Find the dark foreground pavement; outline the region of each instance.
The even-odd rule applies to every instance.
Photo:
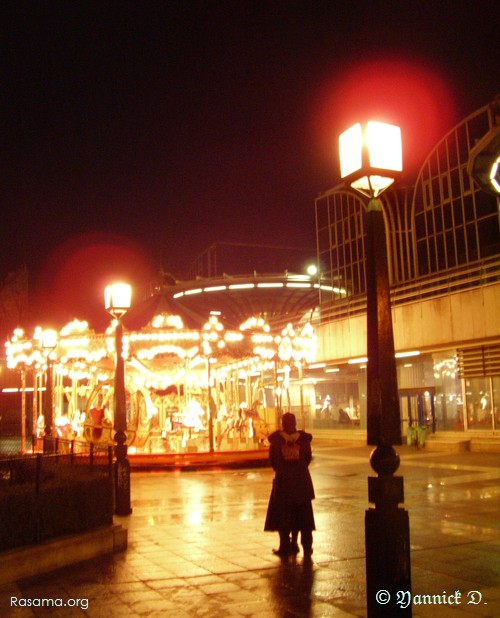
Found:
[[[364,541],[364,514],[367,504],[367,476],[372,473],[368,460],[371,448],[328,447],[318,445],[311,468],[317,496],[314,504],[316,523],[313,564],[304,564],[300,553],[296,560],[282,562],[270,552],[277,543],[277,535],[262,532],[273,472],[269,469],[134,473],[132,479],[132,516],[116,520],[129,528],[129,548],[123,553],[98,559],[0,589],[0,616],[80,616],[103,617],[172,616],[176,618],[332,616],[366,616]],[[405,478],[406,508],[409,512],[412,555],[413,617],[500,616],[500,458],[499,454],[425,452],[404,446],[399,449],[402,461],[399,471]],[[28,601],[39,603],[44,599],[54,602],[54,607],[19,607]],[[432,605],[425,603],[425,595],[438,595]]]

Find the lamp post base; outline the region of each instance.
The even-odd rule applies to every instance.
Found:
[[[116,457],[114,473],[115,505],[115,514],[123,516],[130,515],[132,512],[130,496],[130,464],[127,455],[127,446],[125,443],[126,436],[124,431],[118,431],[115,437],[116,442],[115,451]]]
[[[132,511],[130,499],[130,466],[129,461],[126,457],[123,459],[117,459],[115,463],[114,477],[115,491],[115,514],[123,516],[130,515]]]
[[[412,616],[412,610],[411,603],[409,603],[411,588],[409,536],[409,519],[408,512],[400,507],[389,511],[383,511],[376,509],[368,509],[365,513],[365,541],[366,563],[367,607],[369,618],[394,616]]]
[[[375,508],[368,509],[365,513],[365,540],[366,562],[367,608],[369,618],[395,616],[412,616],[411,597],[411,574],[409,516],[406,510],[397,505],[404,502],[404,492],[403,477],[393,475],[399,466],[399,456],[391,446],[379,445],[372,453],[370,462],[378,477],[368,477],[369,502],[375,503]]]

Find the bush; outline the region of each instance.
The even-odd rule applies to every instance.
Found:
[[[97,472],[88,473],[79,468],[62,465],[45,470],[38,497],[33,483],[0,486],[0,520],[3,524],[0,528],[0,551],[61,536],[86,531],[100,526],[112,524],[113,518],[113,484],[109,475]]]
[[[0,489],[0,520],[2,524],[0,527],[0,551],[34,543],[36,538],[36,496],[33,487],[25,485],[20,485],[16,486],[5,486]]]

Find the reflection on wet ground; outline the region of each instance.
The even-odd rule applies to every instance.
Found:
[[[367,476],[373,473],[368,462],[370,447],[352,448],[319,446],[311,466],[317,497],[314,503],[316,526],[313,563],[304,563],[301,556],[282,561],[270,552],[277,544],[277,536],[262,531],[273,474],[270,469],[134,473],[132,479],[133,515],[116,519],[129,528],[129,549],[124,553],[92,561],[20,583],[8,590],[0,590],[0,615],[5,616],[82,616],[79,608],[9,608],[6,603],[12,594],[29,598],[89,598],[87,616],[96,617],[146,616],[207,617],[366,616],[364,542],[364,514],[367,507]],[[401,446],[402,464],[398,472],[405,477],[405,504],[410,516],[412,555],[412,586],[414,595],[476,590],[482,593],[482,603],[440,608],[442,615],[500,616],[500,561],[499,557],[500,457],[469,453],[454,454],[417,451]],[[413,616],[435,616],[440,612],[433,606],[414,606]]]

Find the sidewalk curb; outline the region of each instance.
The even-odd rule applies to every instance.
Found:
[[[126,549],[128,540],[128,531],[120,525],[115,524],[87,532],[59,538],[36,545],[30,545],[0,553],[0,559],[2,566],[0,573],[0,586],[26,578],[50,572],[66,566],[87,560],[105,554],[114,553]]]

